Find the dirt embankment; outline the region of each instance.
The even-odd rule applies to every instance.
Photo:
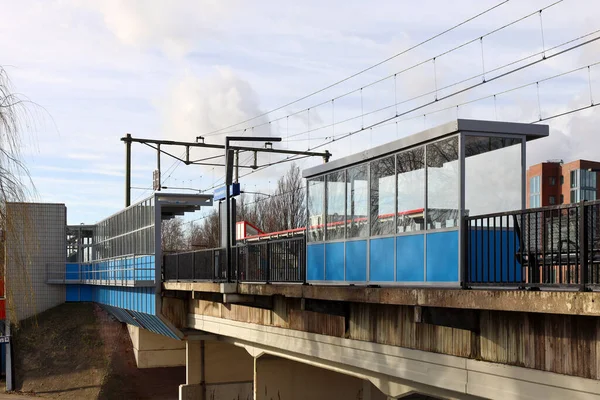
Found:
[[[125,326],[116,320],[97,305],[89,303],[69,303],[54,308],[24,322],[14,335],[16,386],[19,391],[40,397],[69,399],[178,399],[178,385],[185,382],[185,367],[173,368],[161,368],[141,370],[136,367],[132,346]]]

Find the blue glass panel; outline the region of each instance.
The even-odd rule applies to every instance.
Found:
[[[324,280],[324,244],[313,244],[307,246],[307,281],[320,281]]]
[[[67,263],[66,266],[66,274],[65,278],[67,281],[70,280],[79,280],[79,264],[77,263]]]
[[[359,241],[350,241],[346,242],[346,281],[350,281],[365,282],[367,279],[367,240],[361,240]]]
[[[370,239],[370,274],[369,281],[374,282],[385,282],[394,280],[394,238],[382,238],[378,239]]]
[[[327,243],[325,249],[325,257],[326,261],[325,266],[325,279],[332,281],[344,281],[344,242],[339,242],[337,243]]]
[[[426,276],[426,280],[432,282],[458,282],[458,260],[459,246],[458,242],[459,236],[458,231],[450,231],[448,232],[431,233],[427,235],[427,258],[426,262],[427,266]]]
[[[80,301],[79,292],[79,285],[66,285],[66,301],[69,302],[78,302]]]
[[[420,282],[424,281],[424,234],[417,234],[419,235],[401,236],[396,238],[397,253],[396,258],[396,280],[399,282]]]

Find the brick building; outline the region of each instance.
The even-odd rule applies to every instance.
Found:
[[[600,185],[599,187],[600,162],[585,160],[580,160],[564,163],[560,160],[543,162],[529,167],[527,171],[527,207],[532,208],[579,202],[581,200],[593,200],[600,199]]]

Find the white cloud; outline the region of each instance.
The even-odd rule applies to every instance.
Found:
[[[75,215],[104,217],[107,210],[97,198],[115,199],[115,208],[122,203],[123,144],[119,139],[128,131],[135,136],[187,140],[262,113],[286,103],[377,62],[443,30],[494,4],[495,0],[462,0],[459,5],[439,0],[425,7],[388,0],[373,6],[357,0],[329,2],[309,0],[300,3],[259,0],[251,2],[228,0],[166,2],[158,0],[133,1],[35,0],[28,2],[4,2],[2,11],[7,17],[0,28],[0,51],[4,63],[14,65],[10,70],[17,89],[45,107],[55,120],[58,133],[34,128],[38,145],[25,152],[32,166],[47,166],[55,181],[39,181],[40,198],[73,202]],[[323,93],[272,114],[271,119],[302,110],[435,55],[548,4],[546,0],[510,3],[410,53]],[[597,110],[551,121],[551,138],[529,143],[530,159],[595,157],[593,128],[598,124]],[[419,114],[492,93],[598,60],[597,44],[539,65],[413,113]],[[571,0],[543,12],[546,48],[595,29],[600,7],[594,1]],[[484,41],[486,67],[503,64],[541,49],[538,15]],[[455,118],[453,110],[400,123],[397,135],[394,126],[378,128],[326,146],[337,158]],[[496,110],[491,100],[460,108],[460,117],[529,120],[538,116],[536,96],[520,93],[499,97]],[[583,102],[586,82],[579,76],[576,81],[557,81],[543,88],[541,101],[545,115]],[[481,68],[481,52],[475,45],[458,56],[439,60],[437,72],[438,86],[478,73]],[[361,109],[361,96],[348,96],[331,107],[329,103],[311,110],[311,128],[329,124],[334,110],[337,121],[357,115]],[[398,76],[398,101],[426,92],[435,86],[431,64],[414,73]],[[183,186],[208,187],[222,175],[222,169],[178,167],[169,182],[188,182]],[[391,79],[364,91],[362,109],[372,110],[389,104],[395,98]],[[140,178],[139,186],[149,187],[156,153],[140,145],[133,148],[134,166]],[[302,115],[285,120],[253,133],[287,137],[306,131],[309,119]],[[283,164],[246,177],[241,183],[267,190],[288,166]],[[308,139],[275,145],[303,150],[325,141],[335,130],[326,128],[296,138]],[[85,179],[77,170],[118,178],[101,188],[82,183]],[[337,136],[390,113],[384,112],[335,127]],[[594,98],[600,99],[600,68],[591,71]],[[85,209],[86,199],[96,199],[97,211]],[[299,162],[302,168],[322,161],[318,159],[305,159]],[[274,162],[278,157],[260,156],[259,163]],[[398,107],[400,112],[421,103],[413,102]],[[207,142],[222,143],[222,136],[213,136]],[[163,155],[163,171],[172,163]],[[196,159],[213,153],[192,152]],[[265,122],[261,117],[242,127]]]
[[[195,47],[195,42],[201,38],[216,37],[223,33],[218,30],[219,25],[235,11],[237,1],[231,0],[178,1],[174,2],[139,0],[128,1],[116,0],[105,0],[107,1],[85,3],[101,13],[107,27],[121,42],[130,46],[148,49],[158,48],[170,55],[178,57],[184,55]]]

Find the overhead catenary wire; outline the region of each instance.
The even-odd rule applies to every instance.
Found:
[[[465,42],[450,49],[398,71],[397,72],[371,82],[358,88],[354,89],[332,98],[312,105],[308,107],[281,117],[275,118],[265,122],[253,125],[252,129],[269,125],[275,122],[281,121],[287,118],[299,115],[304,113],[311,108],[316,108],[327,104],[333,100],[339,100],[352,94],[361,93],[361,109],[362,107],[362,90],[392,78],[396,79],[398,75],[405,73],[431,62],[433,62],[434,71],[434,75],[437,76],[435,60],[458,50],[478,41],[482,41],[482,39],[538,14],[542,10],[546,10],[564,1],[565,0],[558,0],[542,8],[527,14],[519,18]],[[205,134],[205,136],[231,134],[250,129],[250,127],[237,129],[224,132],[226,130],[246,122],[248,122],[288,106],[288,104],[255,117],[243,122]],[[538,54],[542,54],[551,49],[545,49]],[[445,88],[436,88],[435,93]],[[303,132],[301,134],[312,132],[312,130]],[[437,87],[437,77],[435,77],[435,82]],[[487,72],[493,72],[499,68]],[[363,116],[362,111],[359,118]],[[480,76],[480,73],[474,77]],[[532,58],[535,54],[530,56]],[[317,128],[322,129],[323,127]]]
[[[484,15],[509,2],[511,0],[504,0],[479,13],[445,30],[391,56],[381,61],[333,83],[290,102],[242,121],[230,125],[207,133],[202,136],[207,136],[217,134],[223,131],[249,122],[283,109],[299,102],[307,99],[332,88],[386,63],[417,48],[422,46],[460,27]],[[558,0],[556,4],[560,2],[564,0]]]
[[[449,94],[406,111],[364,127],[355,131],[344,134],[337,138],[331,139],[308,149],[314,150],[336,141],[344,139],[371,128],[379,126],[399,117],[429,106],[438,102],[452,97],[506,76],[538,63],[546,61],[580,47],[591,43],[599,39],[600,37],[596,37],[585,42],[577,44],[559,52],[532,62],[526,65],[518,67],[512,70],[488,79],[484,82],[480,82],[476,84]],[[254,170],[240,176],[243,177],[256,173],[271,166],[300,159],[302,159],[296,156],[289,156],[279,161],[263,165]],[[565,43],[571,43],[591,35],[600,31],[598,30],[589,34],[583,35],[578,38],[569,41]],[[375,112],[395,106],[395,104],[375,111]],[[562,47],[564,43],[554,47]],[[210,190],[218,185],[216,185],[206,190]],[[454,105],[448,108],[453,108],[458,105]],[[428,114],[422,114],[424,118]],[[422,95],[417,97],[423,97]]]
[[[386,118],[384,123],[410,113],[434,104],[438,102],[491,82],[498,79],[545,61],[591,43],[600,39],[600,35],[585,42],[581,43],[540,59],[488,79],[440,98],[406,111],[399,113],[398,112],[393,116]],[[396,104],[388,105],[365,114],[366,115],[374,114],[433,94],[435,91],[430,91],[402,101]],[[595,31],[555,46],[548,50],[553,50],[582,39],[589,36],[600,33],[600,29]],[[521,62],[537,55],[541,55],[542,51],[535,54],[509,63],[488,72],[493,72]],[[447,89],[472,80],[479,75],[476,75],[448,85],[441,89]],[[339,122],[340,123],[348,122],[362,117],[360,116],[354,116]],[[336,140],[342,138],[347,134],[342,134],[332,139]],[[377,122],[364,128],[368,128],[382,124]],[[473,101],[467,101],[459,106],[467,104]],[[304,139],[289,139],[291,140],[304,141]],[[571,72],[567,72],[562,74],[558,74],[557,77]],[[303,133],[299,133],[291,136],[294,137]],[[497,93],[497,95],[503,94],[505,91]],[[418,114],[422,116],[432,113]],[[528,86],[534,83],[529,83],[523,86]],[[332,138],[327,135],[324,139]],[[446,109],[457,107],[454,105]],[[318,128],[323,129],[328,126]],[[363,131],[362,126],[359,131]]]
[[[439,88],[435,89],[401,101],[363,114],[363,113],[332,123],[337,125],[363,118],[370,115],[396,107],[396,116],[400,115],[397,110],[397,106],[403,104],[416,100],[420,98],[435,94],[439,91],[448,89],[470,81],[484,74],[476,74]],[[543,61],[547,58],[545,53],[549,51],[556,50],[567,45],[584,39],[587,37],[600,33],[600,29],[587,33],[554,46],[544,51],[540,51],[518,59],[485,72],[487,74],[499,71],[537,56],[542,56],[537,62]],[[479,84],[472,87],[473,88],[497,79],[499,77],[507,76],[504,74],[487,80],[483,80]],[[311,132],[326,129],[333,124],[321,126],[312,130]],[[300,136],[305,135],[306,131],[293,134],[288,137],[293,138]],[[536,64],[532,63],[515,70],[514,72]],[[566,52],[562,51],[549,56],[553,57]],[[580,44],[585,45],[599,38],[595,38],[588,42]],[[303,141],[306,139],[292,139],[295,141]],[[579,46],[566,50],[573,50]],[[442,100],[438,98],[436,101]]]

